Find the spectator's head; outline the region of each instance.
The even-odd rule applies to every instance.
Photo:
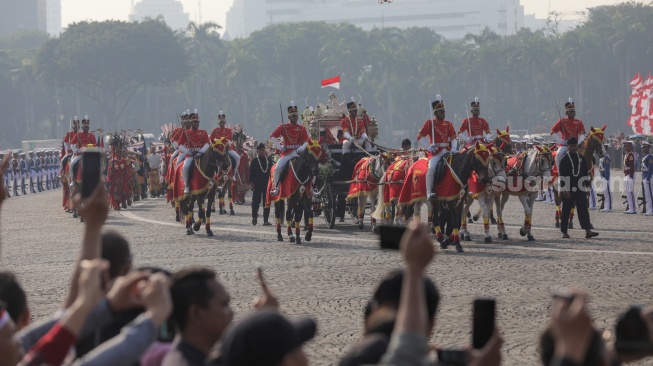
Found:
[[[21,346],[17,339],[14,337],[16,329],[15,325],[9,314],[5,309],[2,303],[0,303],[0,366],[14,366],[18,364],[22,358],[22,351]]]
[[[0,272],[0,301],[4,303],[4,308],[13,321],[18,331],[28,325],[30,321],[30,312],[27,303],[26,294],[18,282],[14,274],[10,272]]]
[[[402,270],[396,270],[391,272],[383,279],[374,293],[372,298],[368,303],[365,310],[365,326],[367,334],[376,330],[391,329],[392,322],[388,323],[389,319],[394,320],[393,314],[399,309],[400,300],[404,274]],[[435,285],[429,278],[425,277],[424,282],[426,306],[429,319],[429,336],[435,324],[435,316],[439,302],[439,294]]]
[[[404,139],[401,144],[402,150],[410,150],[411,148],[411,140],[409,139]]]
[[[110,263],[109,274],[112,279],[125,275],[131,270],[132,264],[132,258],[128,242],[122,235],[114,231],[106,231],[101,236],[101,256]]]
[[[314,337],[316,330],[316,322],[308,317],[292,322],[286,319],[275,310],[261,310],[255,312],[236,324],[226,334],[222,342],[220,355],[225,366],[247,366],[251,365],[264,366],[308,366],[308,360],[301,346]]]
[[[177,272],[172,276],[171,294],[173,302],[173,309],[172,318],[178,330],[182,335],[193,334],[204,339],[207,343],[214,343],[218,341],[233,318],[233,312],[230,306],[230,297],[223,285],[217,279],[216,274],[213,270],[201,267],[184,269]]]
[[[603,362],[602,358],[604,354],[604,344],[602,340],[601,335],[597,330],[593,330],[593,336],[583,361],[580,365],[587,366],[597,366],[607,364]],[[545,366],[551,365],[555,352],[555,337],[551,328],[549,328],[540,336],[540,355],[542,363]]]
[[[642,152],[643,154],[647,154],[651,151],[650,150],[651,143],[647,141],[644,141],[641,146],[642,148]]]

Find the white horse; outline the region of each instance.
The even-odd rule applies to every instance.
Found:
[[[537,192],[541,189],[543,180],[550,181],[552,165],[552,155],[550,149],[545,146],[536,146],[536,149],[531,149],[519,155],[509,158],[506,165],[508,170],[508,183],[500,194],[495,195],[496,212],[497,216],[498,235],[500,239],[508,240],[502,215],[504,207],[510,196],[517,196],[522,204],[525,217],[524,224],[520,229],[520,236],[526,236],[529,241],[535,240],[531,232],[533,207]]]
[[[377,199],[379,196],[379,184],[385,176],[385,172],[387,168],[387,155],[383,153],[379,154],[381,155],[368,157],[363,159],[356,164],[350,186],[350,193],[346,200],[349,201],[357,199],[357,216],[355,220],[359,229],[364,229],[364,218],[367,201],[370,205],[370,212],[374,213],[377,206]],[[370,219],[373,232],[377,232],[377,223],[375,215],[371,215]]]

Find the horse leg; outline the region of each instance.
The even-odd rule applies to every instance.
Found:
[[[376,208],[377,200],[378,193],[370,195],[370,212],[371,213],[375,212]],[[378,233],[377,224],[376,219],[370,213],[370,219],[371,223],[372,231],[374,233]]]
[[[194,204],[194,200],[192,197],[188,198],[187,209],[186,221],[187,235],[191,235],[195,233],[193,231],[192,229],[192,225],[194,220],[193,218]]]
[[[305,240],[307,241],[311,241],[312,239],[313,227],[313,221],[314,217],[312,209],[311,208],[310,210],[311,204],[310,199],[305,202],[306,207],[310,209],[305,210],[305,214],[308,218],[308,224],[307,231],[305,236]]]
[[[461,220],[462,218],[461,226],[460,235],[464,241],[471,241],[471,237],[468,231],[467,227],[468,219],[468,215],[470,211],[470,208],[473,202],[473,198],[472,198],[471,194],[468,194],[465,199],[462,211]],[[480,201],[480,195],[479,197],[479,203]]]
[[[228,195],[229,197],[229,203],[230,215],[235,215],[235,213],[233,205],[234,201],[233,198],[233,194],[232,189],[229,189]]]
[[[176,214],[175,220],[176,222],[180,222],[181,220],[180,204],[178,201],[174,203],[175,210]]]
[[[358,196],[357,201],[358,201],[357,208],[358,228],[362,230],[364,227],[364,215],[367,196],[363,194],[362,194]]]
[[[283,237],[281,233],[281,225],[283,217],[284,211],[284,201],[281,200],[274,203],[275,213],[275,218],[277,233],[277,240],[279,241],[283,241]]]
[[[507,201],[509,198],[509,193],[505,192],[495,195],[495,203],[497,210],[497,219],[498,237],[503,240],[507,240],[509,239],[505,229],[505,223],[502,216],[503,214],[503,210]]]
[[[297,202],[294,208],[294,215],[295,237],[295,241],[297,244],[301,244],[302,240],[301,239],[301,223],[304,210],[304,208],[300,201],[297,201]]]
[[[457,253],[463,253],[464,251],[460,243],[460,239],[459,232],[462,220],[462,205],[457,201],[451,201],[447,203],[450,212],[453,225],[452,242],[455,245]]]
[[[287,206],[286,215],[287,234],[291,243],[295,243],[295,237],[294,239],[292,228],[293,230],[293,217],[295,208],[294,206],[294,202],[292,202],[292,199],[288,199]]]
[[[205,213],[203,207],[203,200],[197,199],[198,213],[198,218],[197,222],[195,222],[193,226],[193,230],[197,232],[201,227],[202,223],[205,218]]]
[[[485,243],[491,243],[492,239],[490,233],[490,226],[489,213],[490,209],[488,209],[492,206],[493,198],[493,194],[489,195],[485,192],[478,195],[478,199],[480,207],[482,211],[483,217],[484,230],[485,238]]]
[[[208,237],[214,236],[214,234],[210,228],[210,225],[211,211],[209,207],[208,206],[205,210],[205,214],[206,218],[205,222],[206,222],[205,226],[206,232]],[[207,199],[207,205],[211,206],[210,205],[210,201],[211,200]]]
[[[528,196],[527,204],[528,203],[529,210],[527,218],[527,240],[530,241],[534,241],[535,239],[531,232],[532,226],[532,217],[534,204],[535,200],[535,196],[531,194],[531,195]]]
[[[554,200],[556,209],[555,212],[555,226],[556,228],[560,228],[560,222],[562,210],[561,205],[561,199],[560,194],[556,191],[554,191]]]

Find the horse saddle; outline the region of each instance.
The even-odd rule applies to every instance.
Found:
[[[279,184],[285,180],[287,174],[288,174],[290,167],[294,162],[296,158],[292,158],[294,159],[290,159],[280,173],[279,178]]]
[[[442,179],[444,176],[446,170],[448,169],[446,164],[445,163],[445,159],[448,159],[449,165],[451,159],[453,155],[451,154],[447,154],[442,157],[438,162],[438,163],[435,168],[434,179],[434,185],[439,183]]]

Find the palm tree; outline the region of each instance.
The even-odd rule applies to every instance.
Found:
[[[189,34],[194,55],[195,69],[194,77],[195,81],[195,104],[201,111],[202,99],[202,94],[200,70],[202,64],[202,52],[204,43],[214,41],[219,41],[220,37],[216,30],[223,28],[215,22],[206,22],[198,24],[191,20],[187,28]]]

